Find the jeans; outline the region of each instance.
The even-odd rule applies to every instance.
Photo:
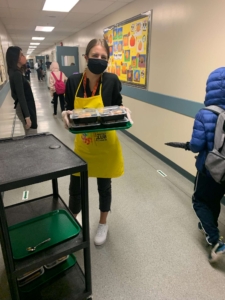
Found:
[[[225,186],[218,183],[212,178],[198,172],[195,179],[195,189],[192,198],[193,207],[199,219],[204,230],[208,236],[207,241],[209,244],[214,245],[219,241],[218,219],[220,214],[221,205],[220,203],[222,198],[225,193]]]
[[[110,211],[111,205],[112,192],[111,191],[111,178],[97,178],[97,182],[99,195],[99,208],[101,212],[106,212]],[[73,214],[77,214],[80,212],[81,208],[81,188],[80,184],[81,184],[79,176],[72,176],[72,174],[70,179],[69,194],[70,194],[69,201],[69,207],[73,213]]]
[[[60,103],[62,113],[65,109],[65,101],[64,94],[60,94],[59,96],[56,92],[53,94],[54,108],[54,115],[58,114],[57,113],[58,97],[60,98]]]

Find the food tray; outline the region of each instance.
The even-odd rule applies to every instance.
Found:
[[[98,108],[98,110],[97,110],[100,116],[102,122],[105,122],[113,120],[120,120],[127,116],[126,110],[122,107],[118,106],[110,106],[106,107]]]
[[[61,273],[65,271],[75,265],[76,261],[76,257],[72,254],[68,256],[70,257],[62,263],[58,265],[54,268],[47,270],[45,270],[44,274],[35,280],[31,282],[25,286],[21,287],[20,290],[21,291],[25,293],[31,292],[33,290],[43,284],[47,282]]]
[[[43,266],[47,269],[50,269],[54,267],[68,259],[69,255],[68,255],[66,256],[65,256],[48,264],[46,265]]]
[[[75,124],[86,123],[90,123],[97,122],[99,115],[98,111],[96,109],[92,109],[90,108],[88,109],[74,109],[72,115],[71,113],[70,118]]]
[[[26,285],[30,283],[31,282],[32,282],[44,274],[44,269],[42,266],[41,268],[37,270],[31,274],[30,273],[27,277],[26,275],[23,279],[17,279],[18,281],[18,286],[21,287]]]
[[[123,127],[127,125],[128,121],[128,120],[125,116],[123,119],[119,120],[113,120],[102,123],[103,126],[108,128]]]
[[[33,274],[39,272],[37,271],[41,271],[43,274],[44,271],[42,266],[41,268],[37,268],[37,269],[27,272],[16,279],[19,281],[20,281],[32,275]]]
[[[91,129],[98,129],[101,125],[100,123],[96,122],[92,123],[83,124],[85,123],[76,124],[73,124],[71,125],[74,130],[78,130]]]
[[[51,212],[29,220],[19,223],[9,227],[9,232],[11,243],[13,255],[13,259],[21,259],[36,253],[70,238],[74,237],[80,232],[80,228],[78,224],[72,216],[64,209],[60,209]],[[35,251],[31,252],[27,251],[27,247],[36,245],[49,238],[52,239],[48,242],[43,244],[37,247]]]
[[[132,127],[132,124],[128,121],[125,126],[121,126],[109,127],[104,127],[101,123],[101,127],[100,125],[97,129],[83,129],[81,130],[77,129],[77,130],[73,128],[69,128],[69,131],[74,134],[84,133],[95,132],[103,132],[115,130],[123,130],[128,129]]]

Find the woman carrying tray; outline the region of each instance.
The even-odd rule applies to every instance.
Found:
[[[104,72],[107,68],[109,56],[109,48],[107,42],[103,39],[93,39],[88,44],[86,50],[85,57],[87,64],[87,68],[83,74],[76,74],[69,77],[66,86],[66,96],[65,98],[67,111],[62,113],[65,124],[68,128],[69,122],[69,117],[73,109],[94,108],[117,105],[122,107],[121,84],[118,78],[115,74]],[[96,235],[94,241],[95,245],[101,245],[106,241],[108,229],[107,220],[109,210],[110,212],[112,195],[111,190],[111,178],[120,177],[124,172],[124,164],[121,146],[115,130],[105,132],[97,132],[81,134],[76,134],[75,141],[75,153],[84,159],[88,164],[88,173],[89,177],[96,177],[97,181],[99,196],[100,219]],[[75,216],[81,211],[81,200],[80,179],[79,174],[75,174],[70,178],[69,194],[70,192],[69,207]]]

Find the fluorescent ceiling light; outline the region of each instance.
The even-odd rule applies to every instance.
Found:
[[[29,46],[29,48],[37,48],[37,46]]]
[[[30,45],[40,45],[40,43],[30,43]]]
[[[56,27],[46,26],[36,26],[36,27],[35,31],[39,31],[50,32]]]
[[[32,37],[32,40],[44,40],[46,38],[44,37]]]
[[[70,0],[60,1],[50,0],[46,0],[44,6],[42,10],[47,11],[53,11],[64,12],[68,12],[80,1],[78,0]]]

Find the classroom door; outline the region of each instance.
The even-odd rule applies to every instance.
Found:
[[[56,46],[56,53],[57,61],[59,65],[61,71],[64,72],[67,77],[75,73],[79,73],[79,54],[78,47]]]

